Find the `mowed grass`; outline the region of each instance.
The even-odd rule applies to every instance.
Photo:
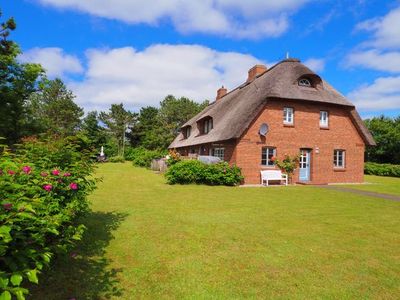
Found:
[[[365,175],[364,179],[366,184],[356,185],[351,185],[347,186],[356,189],[375,192],[389,194],[396,195],[400,196],[400,178],[390,177],[385,177],[369,175]]]
[[[91,197],[93,213],[85,219],[89,230],[74,254],[58,258],[53,270],[48,276],[40,278],[42,285],[33,292],[32,299],[234,299],[248,298],[271,299],[398,299],[400,295],[400,202],[391,201],[307,186],[259,188],[241,188],[198,186],[168,186],[163,177],[148,170],[133,167],[129,164],[109,164],[100,165],[98,175],[103,176],[103,181]]]

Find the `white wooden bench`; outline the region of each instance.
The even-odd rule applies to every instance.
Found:
[[[268,182],[273,180],[282,182],[283,180],[287,186],[288,180],[287,174],[283,174],[280,170],[262,170],[261,172],[260,170],[261,176],[261,183],[263,186],[264,182],[265,182],[268,187]]]

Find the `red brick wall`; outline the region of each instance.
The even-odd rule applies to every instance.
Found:
[[[177,150],[181,155],[185,155],[186,156],[190,153],[191,149],[194,149],[196,154],[205,155],[209,155],[210,151],[210,149],[215,148],[224,148],[224,160],[230,163],[230,164],[234,164],[236,160],[235,150],[236,142],[232,140],[230,141],[224,141],[199,145],[187,147],[178,148]]]
[[[364,151],[365,145],[352,122],[346,109],[338,106],[324,104],[289,101],[278,100],[270,100],[264,109],[237,143],[231,163],[236,163],[242,170],[246,184],[260,183],[260,170],[268,168],[261,165],[261,148],[267,146],[276,147],[277,159],[282,159],[284,154],[297,155],[302,147],[311,149],[311,183],[319,184],[320,183],[363,182]],[[335,170],[333,166],[333,149],[342,149],[346,151],[345,170]],[[294,126],[288,127],[283,125],[283,110],[285,106],[294,108]],[[319,115],[321,109],[329,112],[329,129],[320,129],[319,122]],[[264,139],[258,133],[261,123],[267,123],[269,127],[269,132]],[[294,181],[298,181],[298,171],[294,176]]]

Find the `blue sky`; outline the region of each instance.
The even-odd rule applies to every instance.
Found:
[[[113,103],[123,102],[130,110],[138,110],[141,106],[156,105],[168,94],[191,97],[197,101],[215,98],[216,91],[222,84],[231,89],[246,80],[248,68],[257,63],[263,63],[270,66],[284,58],[287,52],[297,58],[319,74],[355,104],[364,118],[382,114],[396,116],[400,114],[400,1],[328,0],[255,0],[251,1],[229,0],[201,0],[197,1],[169,0],[150,0],[145,2],[136,0],[8,0],[0,4],[5,17],[13,16],[17,23],[17,30],[12,33],[12,39],[19,43],[23,52],[19,60],[26,62],[39,62],[46,68],[50,77],[61,77],[77,96],[77,102],[88,111],[92,109],[105,110]]]

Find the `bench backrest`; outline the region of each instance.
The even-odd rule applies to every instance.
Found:
[[[282,177],[282,172],[279,170],[265,170],[261,171],[261,177],[264,179],[281,179]]]

